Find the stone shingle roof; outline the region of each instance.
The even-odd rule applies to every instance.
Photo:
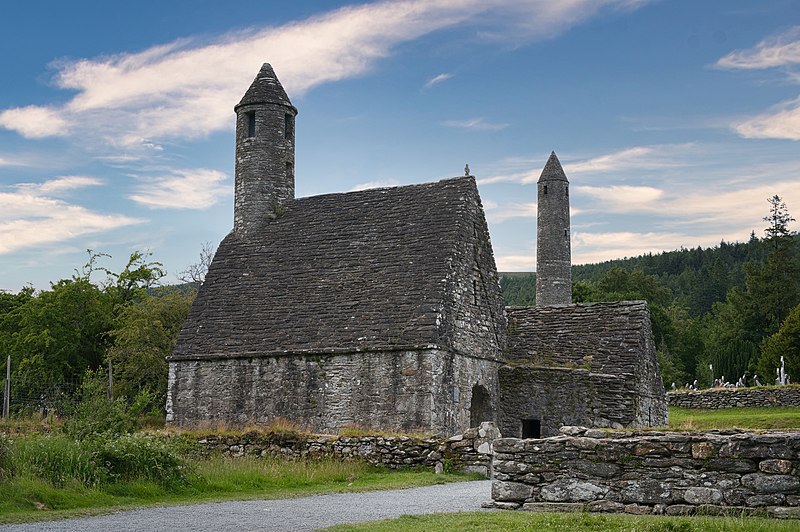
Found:
[[[591,367],[591,372],[617,375],[634,373],[647,347],[646,343],[651,333],[649,313],[646,301],[624,301],[536,307],[506,307],[509,321],[509,359],[536,365],[570,367]]]
[[[241,100],[234,108],[235,110],[244,105],[270,103],[279,103],[291,107],[293,107],[286,92],[277,77],[272,67],[269,63],[264,63],[261,69]]]
[[[464,241],[474,237],[472,223],[466,213],[475,211],[480,202],[474,177],[463,177],[426,184],[315,196],[288,201],[281,216],[266,223],[256,235],[243,238],[232,232],[222,242],[180,336],[174,357],[237,356],[285,352],[333,352],[388,349],[426,345],[447,346],[452,325],[447,322],[448,291],[452,291],[454,263],[463,259]]]
[[[547,162],[540,175],[539,182],[550,181],[563,181],[567,182],[568,180],[559,160],[555,153],[556,152],[551,152]]]

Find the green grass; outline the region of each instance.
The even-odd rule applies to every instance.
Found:
[[[669,428],[677,430],[698,430],[739,428],[744,429],[800,429],[800,407],[740,408],[712,409],[689,409],[674,407],[669,407]]]
[[[43,452],[35,441],[24,443],[22,452],[15,446],[11,476],[0,480],[0,523],[8,523],[43,520],[89,515],[142,506],[229,500],[283,498],[317,493],[350,492],[384,489],[394,489],[443,483],[472,478],[468,476],[408,470],[396,472],[377,468],[361,462],[343,462],[330,460],[310,461],[286,461],[281,459],[248,457],[232,458],[218,456],[206,459],[189,460],[186,464],[187,473],[180,479],[148,478],[147,474],[132,478],[91,475],[86,474],[87,467],[62,443],[45,443]],[[61,445],[68,454],[64,463],[54,468],[51,450]]]
[[[497,511],[493,512],[469,512],[406,516],[395,519],[336,526],[324,530],[331,532],[353,532],[357,531],[386,532],[401,530],[405,532],[440,531],[591,531],[682,532],[705,531],[752,531],[777,532],[798,530],[798,523],[794,521],[781,521],[773,519],[749,518],[640,516],[605,514],[573,513],[539,513],[519,511]]]

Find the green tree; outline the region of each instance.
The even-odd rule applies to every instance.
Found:
[[[762,219],[770,224],[765,230],[765,234],[768,240],[777,248],[778,246],[794,233],[789,230],[788,225],[795,220],[788,212],[786,205],[777,194],[767,200],[770,204],[770,214]]]
[[[119,326],[110,332],[113,344],[108,351],[108,357],[112,364],[114,379],[114,395],[126,397],[130,400],[142,392],[148,393],[152,398],[151,407],[164,408],[167,384],[167,364],[165,357],[171,354],[177,341],[178,334],[188,314],[194,295],[175,292],[161,297],[147,296],[140,301],[125,308],[119,317]]]
[[[780,367],[780,357],[784,356],[786,372],[796,382],[800,381],[800,303],[791,310],[791,311],[781,325],[778,332],[766,338],[761,346],[761,354],[758,365],[759,373],[771,382],[775,375],[775,369]]]

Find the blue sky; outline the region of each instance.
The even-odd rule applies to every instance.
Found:
[[[133,250],[148,250],[173,275],[197,260],[202,242],[218,243],[231,228],[234,154],[234,107],[264,62],[271,62],[299,113],[297,120],[296,187],[298,196],[431,181],[461,175],[466,162],[477,178],[500,271],[533,271],[535,263],[535,182],[551,150],[556,150],[571,182],[573,262],[578,263],[747,239],[752,229],[762,235],[768,197],[778,193],[800,219],[800,1],[496,0],[404,0],[379,2],[153,1],[122,2],[8,2],[0,19],[0,289],[16,291],[28,283],[38,288],[70,275],[86,261],[86,248],[114,256],[104,265],[117,270]]]

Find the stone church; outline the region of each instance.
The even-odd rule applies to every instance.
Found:
[[[539,180],[537,308],[504,308],[488,230],[475,179],[469,175],[432,183],[294,198],[295,109],[270,65],[265,64],[237,106],[234,227],[220,245],[169,361],[167,420],[178,425],[214,422],[265,423],[283,417],[319,433],[333,433],[349,425],[454,434],[487,420],[497,421],[503,435],[534,437],[554,434],[563,423],[596,426],[646,426],[666,423],[666,399],[656,361],[648,310],[644,301],[571,305],[568,181],[553,152]]]

